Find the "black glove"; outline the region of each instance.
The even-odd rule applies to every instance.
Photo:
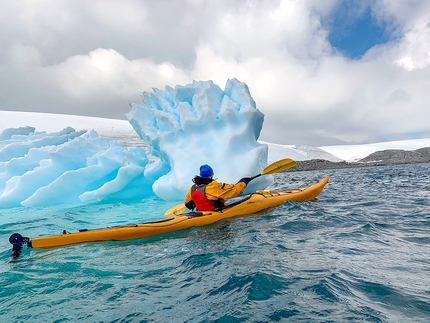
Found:
[[[192,200],[191,200],[185,204],[186,207],[191,210],[195,208],[196,206],[194,201]]]
[[[245,183],[246,186],[251,180],[251,178],[250,177],[246,177],[241,179],[240,179],[238,183],[241,182]]]

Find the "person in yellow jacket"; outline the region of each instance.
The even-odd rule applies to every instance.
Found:
[[[195,176],[192,181],[195,183],[189,190],[184,201],[185,206],[189,209],[193,209],[195,208],[199,211],[210,211],[216,208],[222,208],[225,204],[225,199],[234,197],[242,194],[247,185],[252,178],[247,177],[240,179],[238,183],[234,184],[230,184],[219,182],[213,179],[214,171],[209,165],[202,165],[200,168],[200,176]]]

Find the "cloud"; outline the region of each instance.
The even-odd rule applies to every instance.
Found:
[[[392,36],[386,44],[375,45],[360,60],[352,60],[333,49],[329,41],[330,29],[327,23],[338,4],[338,0],[240,1],[140,1],[136,0],[114,1],[39,1],[36,5],[31,2],[6,0],[0,16],[5,25],[0,31],[2,49],[0,56],[0,109],[65,113],[120,118],[129,111],[128,102],[140,102],[140,92],[179,84],[184,85],[194,80],[212,80],[222,88],[229,77],[247,83],[258,107],[266,116],[261,139],[286,144],[328,145],[334,143],[357,143],[379,141],[391,136],[401,137],[429,133],[428,118],[430,59],[430,4],[425,0],[394,1],[382,0],[366,2],[376,20],[383,21]]]
[[[14,48],[15,53],[13,64],[1,67],[0,82],[4,84],[9,83],[10,88],[20,90],[21,98],[15,98],[19,93],[14,93],[16,104],[17,100],[20,105],[10,105],[11,110],[20,110],[77,114],[82,115],[94,115],[123,118],[123,114],[129,111],[128,101],[140,101],[140,92],[144,89],[151,89],[151,87],[163,87],[167,84],[187,83],[189,79],[182,70],[167,62],[157,64],[148,59],[129,60],[119,53],[112,49],[97,49],[86,55],[75,55],[56,65],[44,66],[40,64],[40,56],[35,48],[19,45]],[[14,75],[15,79],[9,79],[8,75]],[[9,103],[4,101],[3,106]]]

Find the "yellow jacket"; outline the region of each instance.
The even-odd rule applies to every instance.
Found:
[[[230,184],[219,182],[213,180],[207,184],[205,191],[205,196],[210,200],[216,201],[220,198],[224,198],[225,199],[234,197],[242,194],[246,186],[245,182],[239,182],[235,184]],[[188,192],[184,201],[184,204],[186,204],[192,200],[191,192],[192,194],[192,187]]]

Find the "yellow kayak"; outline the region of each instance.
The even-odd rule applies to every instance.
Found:
[[[114,240],[130,240],[150,237],[194,227],[209,225],[223,219],[255,213],[270,208],[277,207],[288,201],[297,202],[304,202],[313,200],[319,195],[330,178],[326,177],[318,183],[300,188],[278,191],[273,191],[265,190],[242,196],[239,200],[235,201],[221,209],[205,212],[198,212],[178,213],[177,210],[182,210],[182,208],[173,208],[166,212],[165,217],[159,220],[136,224],[132,224],[91,230],[83,229],[78,232],[70,233],[64,232],[60,235],[31,238],[24,237],[18,233],[12,234],[9,240],[13,245],[13,251],[19,255],[22,245],[26,243],[29,247],[36,248],[47,248],[58,247],[82,243],[90,242]]]

